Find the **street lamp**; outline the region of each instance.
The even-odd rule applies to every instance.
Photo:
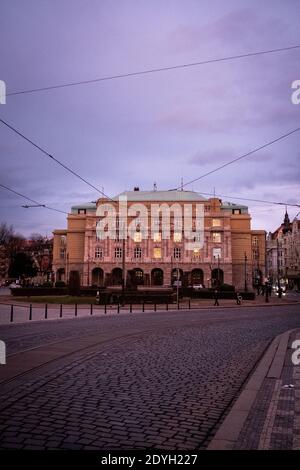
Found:
[[[244,287],[246,293],[247,291],[247,255],[245,251],[244,256]]]

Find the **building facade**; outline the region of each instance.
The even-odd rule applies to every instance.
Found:
[[[296,288],[300,289],[300,221],[295,218],[291,223],[287,211],[283,222],[274,233],[270,232],[267,236],[267,274],[273,284],[287,285],[291,288]]]
[[[135,283],[148,286],[171,286],[178,277],[186,285],[200,285],[208,287],[224,284],[233,284],[239,289],[252,289],[255,279],[260,275],[260,283],[265,275],[265,231],[251,231],[251,218],[247,207],[226,202],[216,198],[206,199],[194,191],[141,191],[137,188],[110,199],[100,198],[97,202],[74,206],[68,216],[67,230],[54,230],[53,265],[56,280],[67,281],[72,270],[80,271],[81,285],[86,286],[121,285],[123,276],[127,283],[134,277]],[[197,205],[203,209],[203,246],[199,249],[188,250],[182,227],[173,213],[174,204],[182,208],[183,215],[185,205],[192,207],[192,222],[193,228],[196,216],[195,209]],[[136,224],[136,232],[133,237],[126,236],[124,241],[120,235],[119,196],[126,199],[129,213],[140,204],[147,208],[149,216],[147,223],[149,233],[145,234],[145,228],[140,232],[139,224]],[[115,235],[112,239],[99,235],[97,224],[101,218],[98,214],[100,207],[109,204],[115,207],[116,215]],[[170,238],[164,239],[162,220],[154,228],[150,219],[151,208],[153,204],[170,209]],[[128,214],[126,223],[130,224],[136,218]],[[150,237],[150,226],[153,232]]]

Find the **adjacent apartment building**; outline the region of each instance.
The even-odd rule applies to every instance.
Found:
[[[271,231],[267,236],[267,274],[274,285],[275,284],[287,285],[291,288],[295,288],[300,289],[300,221],[296,218],[291,222],[286,211],[283,223],[272,233]]]
[[[200,285],[208,287],[224,284],[233,284],[239,289],[251,289],[255,283],[263,283],[265,275],[265,245],[266,233],[262,230],[251,230],[251,217],[246,206],[225,202],[215,197],[206,199],[196,192],[179,190],[158,191],[143,191],[136,188],[132,191],[126,191],[111,199],[101,198],[95,202],[73,206],[67,218],[67,229],[54,230],[53,265],[56,280],[68,281],[71,270],[79,271],[82,286],[101,286],[120,285],[133,277],[136,284],[148,286],[171,286],[179,278],[183,285]],[[173,212],[174,207],[180,207],[183,215],[187,206],[191,207],[192,226],[194,230],[196,213],[195,206],[201,207],[203,215],[203,226],[202,243],[200,248],[188,249],[181,218]],[[99,212],[107,214],[103,209],[109,204],[114,207],[116,216],[114,236],[109,238],[103,230],[102,234],[96,229],[100,219]],[[121,231],[119,201],[120,196],[127,201],[128,210],[126,224],[136,221],[136,233],[132,236],[120,236]],[[162,216],[153,228],[150,213],[153,205],[170,209],[170,236],[166,239],[163,232],[164,224]],[[141,222],[141,214],[135,211],[139,204],[148,210],[146,227]]]

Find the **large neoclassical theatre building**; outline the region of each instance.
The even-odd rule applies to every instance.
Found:
[[[215,197],[206,199],[196,192],[183,190],[151,191],[142,191],[135,187],[133,191],[126,191],[111,199],[101,198],[96,202],[73,206],[67,218],[67,229],[54,230],[53,267],[56,281],[68,282],[70,271],[79,271],[82,286],[111,286],[122,285],[123,280],[133,275],[137,285],[152,286],[172,286],[178,275],[184,285],[200,285],[211,288],[217,284],[232,284],[239,289],[252,289],[254,284],[263,282],[265,274],[265,230],[251,230],[251,217],[246,206],[223,201]],[[200,248],[188,249],[183,225],[173,210],[181,207],[183,215],[186,207],[191,207],[192,228],[195,224],[196,206],[202,208],[203,220],[202,244]],[[167,238],[164,234],[164,220],[161,216],[158,222],[151,221],[151,209],[152,205],[170,210],[170,233]],[[104,215],[115,219],[112,225],[114,229],[108,237],[107,226],[101,234],[98,226]],[[136,233],[130,236],[124,231],[125,223],[129,225],[132,221],[136,222]],[[120,195],[122,200],[126,200],[128,210],[126,216],[120,216]],[[149,217],[137,212],[135,218],[131,215],[140,204],[148,210]],[[147,224],[141,224],[141,217],[148,217]],[[113,212],[104,212],[107,205],[113,208]]]

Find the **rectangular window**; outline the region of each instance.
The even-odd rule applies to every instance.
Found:
[[[116,247],[115,250],[115,258],[118,259],[122,258],[122,248],[118,247]]]
[[[78,214],[86,214],[86,209],[78,209]]]
[[[233,209],[232,212],[232,214],[237,215],[237,214],[241,214],[241,209]]]
[[[134,258],[139,259],[142,257],[142,251],[140,247],[136,247],[135,249],[134,247]]]
[[[154,258],[156,259],[160,259],[161,257],[161,248],[154,248],[153,253]]]
[[[62,248],[60,250],[60,259],[65,259],[65,250],[66,249]]]
[[[221,259],[221,248],[213,248],[213,258],[217,260],[218,258]]]
[[[141,242],[142,240],[142,236],[141,232],[135,232],[134,235],[134,242]]]
[[[103,257],[103,252],[101,248],[100,247],[96,247],[95,250],[95,258],[99,259]]]
[[[174,247],[173,253],[174,259],[180,259],[181,257],[181,249],[176,247],[175,249]]]
[[[221,241],[221,233],[219,232],[212,232],[212,236],[214,244],[215,243],[220,243]]]
[[[221,221],[222,220],[218,219],[213,218],[212,221],[212,226],[215,227],[220,227],[221,225]]]
[[[174,242],[181,242],[182,240],[182,233],[180,232],[174,232]]]
[[[155,232],[153,236],[154,243],[155,242],[160,242],[161,240],[161,233],[159,232]]]
[[[198,258],[196,259],[200,258],[200,249],[195,248],[193,251],[193,258]]]

